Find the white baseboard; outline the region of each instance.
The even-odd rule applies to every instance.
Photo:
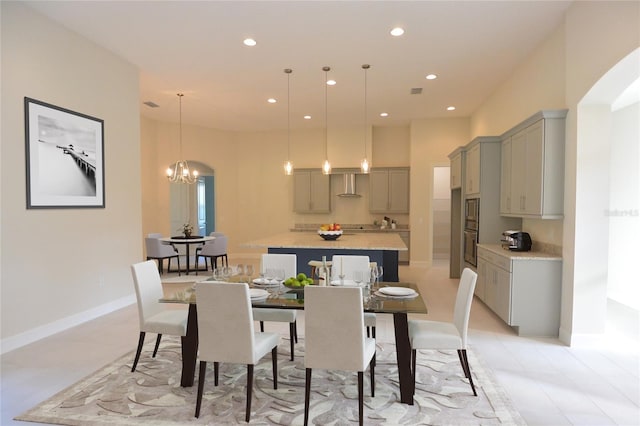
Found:
[[[94,319],[135,303],[136,303],[135,293],[130,295],[96,307],[70,316],[7,338],[0,340],[0,354],[6,353],[39,340]]]

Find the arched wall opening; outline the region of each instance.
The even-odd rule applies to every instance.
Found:
[[[640,293],[634,273],[637,256],[637,242],[640,237],[640,138],[640,93],[638,89],[640,76],[640,49],[636,49],[613,67],[591,88],[578,105],[577,116],[575,265],[573,309],[573,334],[602,334],[613,329],[626,331],[625,337],[637,336]]]

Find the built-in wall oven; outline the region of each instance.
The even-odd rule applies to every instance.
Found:
[[[469,265],[477,266],[477,248],[479,225],[479,199],[469,199],[465,200],[465,204],[464,239],[463,243],[464,251],[464,258],[465,262],[471,264]]]

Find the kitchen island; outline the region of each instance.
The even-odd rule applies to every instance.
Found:
[[[243,247],[256,248],[267,248],[269,253],[291,253],[297,255],[297,272],[309,272],[308,262],[312,260],[321,260],[324,255],[329,261],[333,255],[358,255],[369,256],[371,261],[383,266],[384,274],[380,281],[398,282],[398,252],[407,250],[407,247],[398,234],[394,233],[353,233],[345,232],[339,239],[332,241],[323,240],[316,232],[285,232],[242,244]]]

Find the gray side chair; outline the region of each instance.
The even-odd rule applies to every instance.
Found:
[[[171,260],[175,258],[178,264],[178,272],[180,276],[180,260],[178,251],[174,246],[165,244],[160,241],[161,234],[150,234],[145,238],[146,260],[150,260],[152,259],[157,260],[158,264],[157,268],[160,274],[162,274],[164,269],[163,264],[164,259],[168,259],[167,271],[171,270]]]
[[[160,303],[159,299],[163,297],[162,285],[158,271],[154,262],[150,260],[145,262],[137,263],[131,266],[136,294],[139,316],[140,332],[138,345],[131,372],[135,371],[141,354],[146,332],[157,333],[157,338],[152,357],[156,356],[160,343],[163,334],[180,336],[184,339],[186,335],[188,310]]]
[[[408,320],[409,335],[412,352],[412,365],[413,379],[415,388],[417,350],[456,350],[465,376],[469,381],[473,394],[477,396],[471,373],[466,351],[467,347],[467,333],[471,307],[477,278],[477,274],[469,268],[465,268],[460,279],[454,310],[453,323],[445,322],[421,320]]]
[[[273,386],[277,390],[277,348],[279,341],[279,333],[256,333],[254,329],[249,288],[247,284],[212,282],[206,282],[196,283],[196,302],[198,314],[199,346],[199,375],[195,417],[199,417],[205,381],[207,362],[214,362],[214,386],[218,385],[219,362],[223,362],[247,365],[247,392],[245,420],[250,421],[254,365],[270,351],[272,356]]]
[[[196,248],[196,274],[198,274],[199,257],[205,257],[205,262],[206,270],[208,270],[207,257],[210,261],[212,270],[218,267],[218,259],[220,258],[223,266],[228,266],[227,248],[228,244],[228,237],[221,233],[217,232],[214,232],[209,235],[215,237],[215,239],[207,242],[200,247]]]

